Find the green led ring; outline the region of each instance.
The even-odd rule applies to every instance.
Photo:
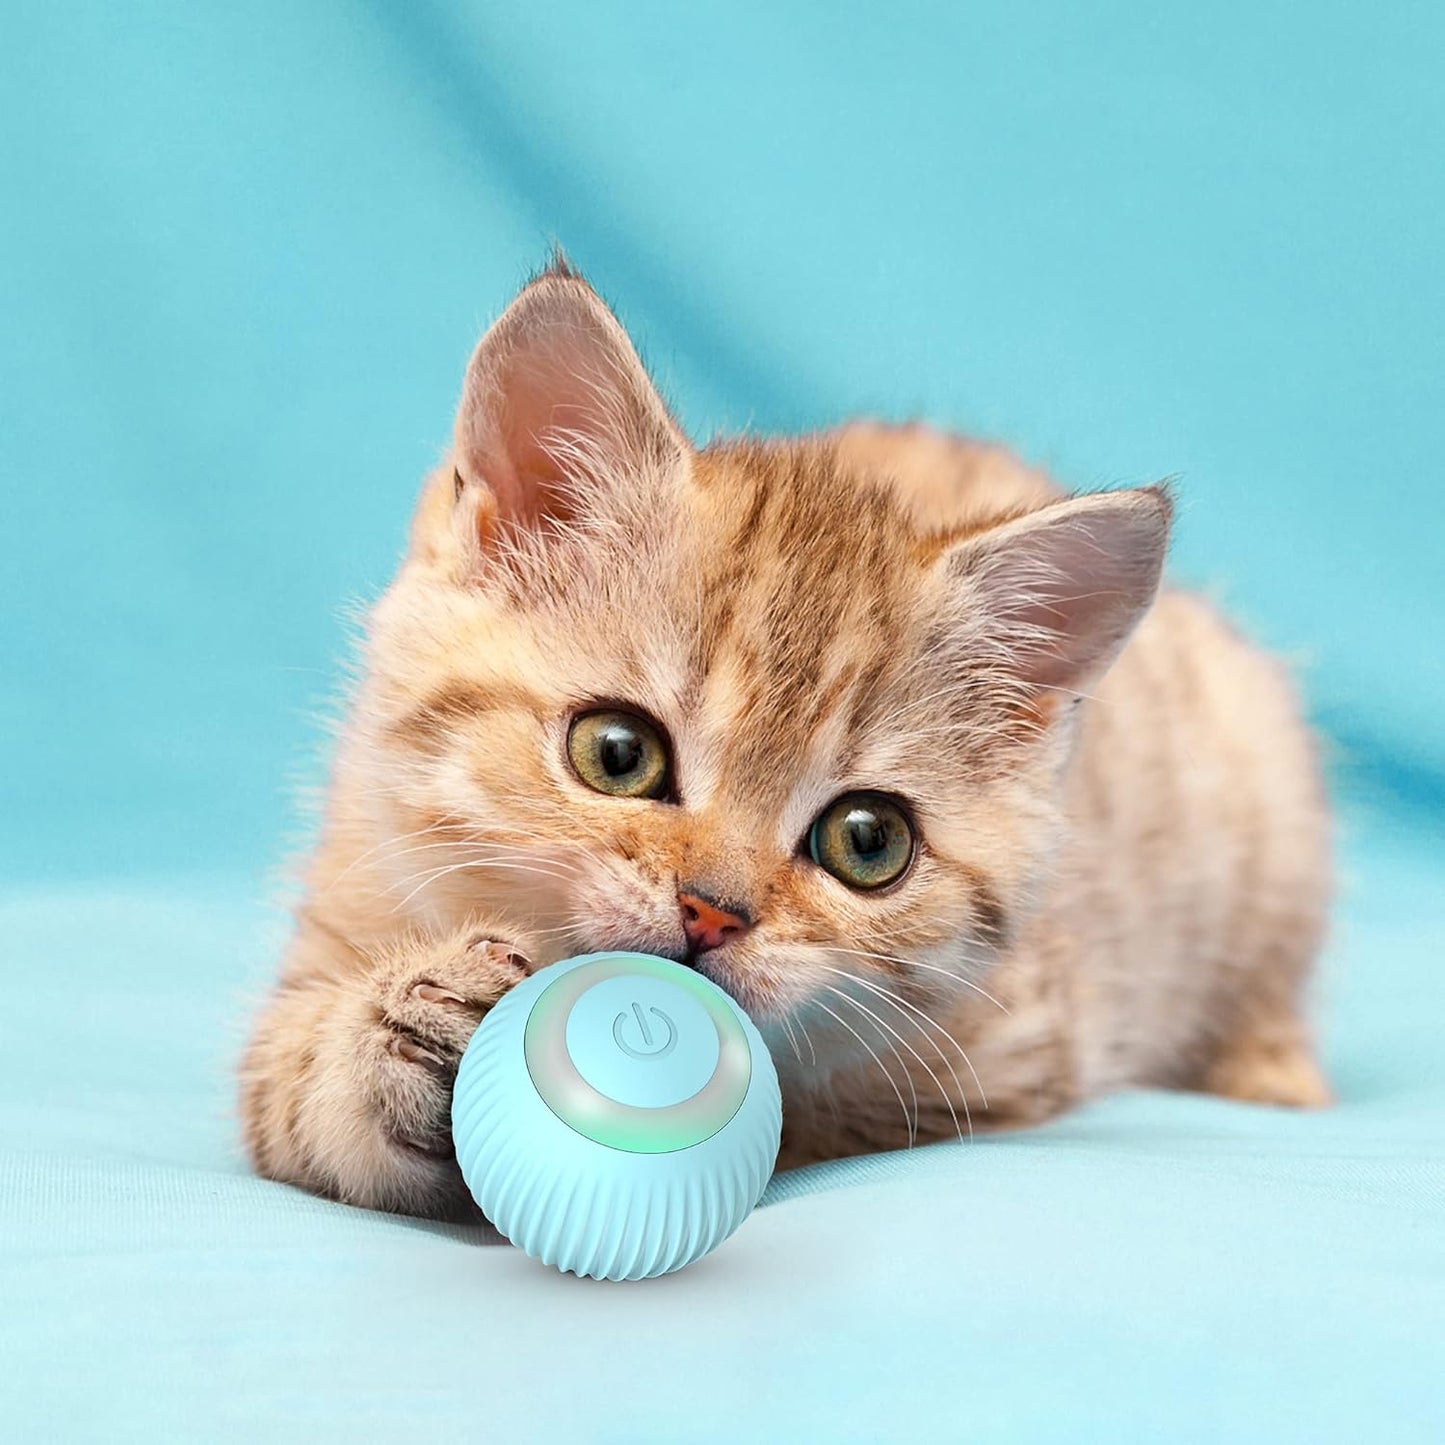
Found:
[[[751,1050],[736,1016],[707,983],[671,964],[636,954],[603,957],[567,972],[548,986],[530,1010],[524,1032],[523,1050],[527,1071],[538,1094],[555,1116],[580,1135],[601,1145],[635,1154],[664,1154],[688,1149],[715,1135],[733,1119],[744,1101],[752,1075]],[[685,989],[704,1008],[718,1033],[718,1064],[710,1080],[692,1097],[665,1108],[636,1107],[607,1097],[582,1077],[566,1048],[566,1024],[572,1009],[587,991],[612,977],[648,974],[669,985]]]

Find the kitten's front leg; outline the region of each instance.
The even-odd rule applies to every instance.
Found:
[[[247,1147],[258,1173],[355,1204],[438,1217],[465,1217],[472,1209],[455,1161],[450,1134],[450,1095],[461,1055],[484,1012],[529,971],[527,959],[516,944],[475,926],[449,936],[405,940],[373,958],[360,958],[326,936],[302,927],[282,982],[259,1021],[243,1062],[241,1107]]]

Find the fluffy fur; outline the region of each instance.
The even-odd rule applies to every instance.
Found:
[[[1328,892],[1327,816],[1310,743],[1286,677],[1197,598],[1159,587],[1171,506],[1159,489],[1068,498],[1003,452],[926,430],[863,424],[800,440],[689,445],[657,396],[623,331],[583,280],[557,266],[527,287],[481,342],[467,372],[452,453],[422,490],[406,561],[368,622],[362,679],[335,760],[324,824],[279,985],[260,1016],[241,1071],[244,1137],[259,1172],[360,1204],[439,1215],[465,1207],[446,1129],[451,1075],[476,1019],[529,967],[611,946],[685,956],[678,892],[689,888],[743,910],[756,926],[693,962],[740,999],[767,1035],[785,1088],[785,1166],[1043,1119],[1083,1098],[1129,1085],[1195,1089],[1283,1105],[1325,1102],[1299,1000],[1323,928]],[[863,787],[905,799],[922,839],[904,880],[876,893],[852,891],[813,863],[801,843],[830,800]],[[675,797],[627,800],[587,790],[565,761],[569,717],[600,700],[656,718],[671,740]]]

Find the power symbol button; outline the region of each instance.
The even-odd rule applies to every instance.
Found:
[[[707,1008],[689,984],[679,984],[629,973],[608,977],[585,990],[568,1012],[565,1033],[565,1051],[584,1083],[604,1099],[634,1109],[669,1109],[696,1095],[718,1070],[721,1034]]]
[[[673,1019],[660,1008],[653,1006],[644,1009],[639,1002],[633,1001],[630,1012],[619,1012],[613,1021],[612,1034],[617,1047],[630,1057],[640,1060],[653,1060],[665,1058],[676,1049],[678,1031]]]

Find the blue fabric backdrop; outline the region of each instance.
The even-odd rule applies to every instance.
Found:
[[[601,5],[19,4],[0,13],[0,1300],[0,1416],[17,1438],[354,1434],[403,1427],[505,1438],[1131,1438],[1441,1439],[1440,1342],[1445,1336],[1445,985],[1442,549],[1434,506],[1445,436],[1443,11],[1435,4]],[[416,481],[441,448],[468,348],[556,238],[619,308],[691,430],[811,428],[859,411],[921,417],[1005,438],[1076,486],[1177,477],[1183,503],[1175,572],[1213,587],[1265,640],[1299,658],[1345,808],[1346,895],[1322,993],[1341,1108],[1307,1120],[1180,1097],[1117,1099],[1035,1135],[815,1171],[775,1187],[772,1202],[718,1256],[677,1279],[634,1290],[590,1290],[448,1232],[329,1206],[246,1177],[233,1143],[227,1076],[244,1010],[271,968],[282,924],[263,904],[285,839],[303,833],[294,787],[314,777],[352,605],[376,595],[397,555]]]

